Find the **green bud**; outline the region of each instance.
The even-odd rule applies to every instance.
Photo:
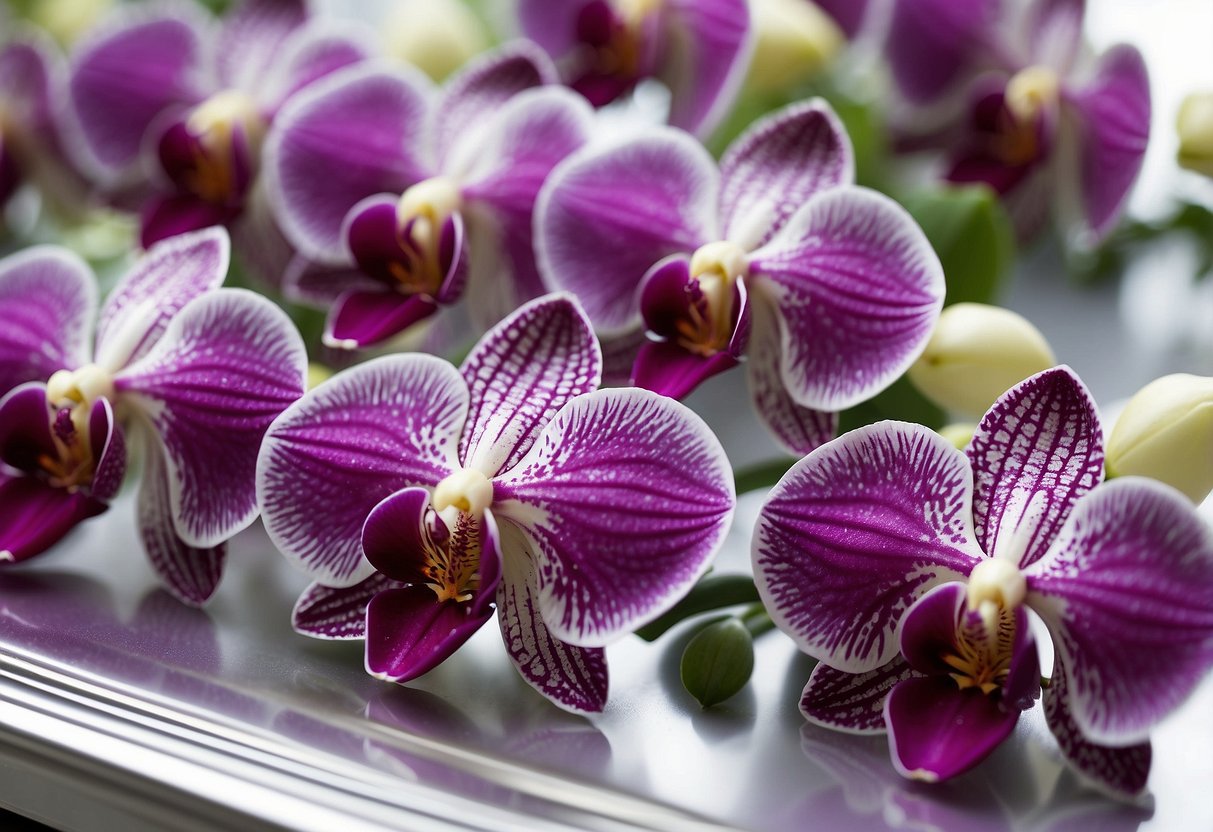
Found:
[[[814,3],[803,0],[751,0],[752,25],[756,42],[745,85],[747,92],[763,94],[795,89],[827,67],[846,45],[845,35],[835,22]]]
[[[1107,444],[1106,467],[1109,477],[1136,475],[1150,477],[1175,487],[1198,504],[1213,490],[1213,378],[1176,374],[1160,378],[1149,384],[1132,397],[1113,427]]]
[[[748,683],[754,667],[754,654],[751,631],[738,617],[730,617],[709,624],[697,633],[686,646],[681,660],[680,673],[683,686],[706,709],[726,700],[736,694]]]

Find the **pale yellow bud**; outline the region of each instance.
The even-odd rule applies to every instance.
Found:
[[[809,0],[751,0],[752,25],[756,34],[755,48],[745,84],[747,90],[756,93],[778,92],[794,88],[819,73],[833,61],[846,45],[845,34],[832,18]]]
[[[309,362],[307,370],[307,389],[310,390],[318,386],[333,376],[333,370],[327,366],[316,362]]]
[[[1177,119],[1177,127],[1180,144],[1178,154],[1178,161],[1181,166],[1208,176],[1213,176],[1213,91],[1189,94],[1181,104]]]
[[[960,303],[945,309],[923,354],[909,370],[909,379],[923,395],[946,411],[978,418],[1008,389],[1024,379],[1057,363],[1052,351],[1044,337],[1031,323],[1016,313],[998,307],[972,303]]]
[[[460,0],[408,0],[397,4],[394,12],[386,23],[384,38],[386,53],[416,66],[436,81],[441,81],[473,57],[487,48],[489,41],[485,28],[473,12]]]
[[[937,431],[943,438],[959,450],[964,450],[970,443],[977,427],[975,423],[953,423],[942,427]]]
[[[1196,503],[1201,503],[1213,489],[1213,378],[1176,374],[1160,378],[1149,384],[1132,397],[1111,431],[1106,452],[1106,469],[1109,477],[1132,475],[1146,476],[1168,484],[1182,492]]]
[[[114,0],[39,0],[31,6],[29,13],[30,19],[44,29],[62,45],[69,46],[94,27],[97,22],[114,4]]]

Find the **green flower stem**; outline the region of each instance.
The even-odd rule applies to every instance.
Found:
[[[759,603],[759,595],[751,577],[743,575],[708,575],[701,579],[686,597],[663,615],[636,631],[636,635],[647,641],[653,641],[685,619],[706,612],[726,607]]]

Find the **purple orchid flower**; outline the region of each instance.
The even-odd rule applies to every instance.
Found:
[[[267,531],[282,553],[320,582],[302,597],[295,613],[296,630],[322,638],[366,637],[367,670],[380,678],[405,682],[445,659],[496,611],[507,650],[523,678],[558,705],[577,711],[601,711],[607,695],[607,670],[602,646],[669,608],[703,574],[729,526],[735,500],[730,468],[719,443],[699,418],[679,403],[639,389],[598,389],[602,357],[588,321],[574,299],[557,295],[531,301],[488,332],[458,370],[438,358],[417,354],[385,356],[350,369],[310,392],[270,426],[258,463],[257,485]]]
[[[592,111],[572,93],[552,84],[555,74],[547,58],[531,44],[518,41],[481,58],[453,77],[438,96],[420,73],[371,67],[348,70],[300,96],[282,113],[280,129],[270,146],[270,185],[286,233],[305,257],[339,267],[300,272],[293,284],[297,298],[332,305],[324,338],[331,347],[360,348],[385,340],[461,298],[466,288],[474,319],[486,327],[543,291],[531,246],[534,197],[553,166],[588,140]],[[358,270],[339,268],[353,262]]]
[[[169,236],[213,225],[228,226],[239,250],[264,280],[277,285],[291,255],[257,187],[263,144],[278,111],[301,89],[337,69],[365,59],[372,53],[357,33],[329,20],[309,22],[304,0],[245,0],[217,23],[192,3],[154,3],[120,7],[77,51],[72,62],[70,93],[82,130],[81,153],[116,200],[141,206],[144,247]]]
[[[79,202],[86,189],[84,181],[64,152],[62,98],[66,75],[64,61],[58,49],[45,34],[34,28],[14,26],[10,21],[0,21],[13,28],[0,39],[0,211],[24,183],[32,183],[59,208],[66,209]]]
[[[152,247],[108,297],[97,320],[94,349],[88,349],[97,305],[96,283],[88,267],[69,251],[47,246],[32,248],[0,261],[0,303],[6,322],[0,329],[0,451],[0,560],[19,562],[46,550],[78,523],[105,510],[124,480],[127,439],[134,430],[145,468],[137,505],[142,541],[156,571],[177,598],[200,605],[213,593],[221,574],[226,540],[257,517],[253,474],[261,439],[272,419],[304,392],[307,359],[300,337],[285,314],[266,299],[244,290],[219,289],[228,267],[230,242],[223,229],[209,229],[172,238]]]
[[[1004,394],[986,414],[965,453],[919,425],[887,421],[854,431],[817,450],[792,468],[767,499],[755,530],[752,552],[757,584],[774,621],[818,662],[805,689],[800,708],[812,722],[855,733],[889,732],[895,767],[907,777],[944,780],[979,762],[1006,736],[1040,690],[1040,668],[1027,611],[1043,619],[1056,650],[1050,684],[1043,694],[1046,719],[1064,755],[1081,774],[1114,795],[1133,796],[1144,790],[1150,763],[1149,728],[1191,693],[1213,661],[1213,537],[1182,494],[1156,481],[1128,476],[1102,484],[1103,434],[1094,404],[1082,382],[1065,366],[1037,374]]]
[[[955,182],[984,182],[1003,196],[1022,238],[1029,238],[1041,229],[1054,206],[1063,226],[1077,229],[1082,243],[1098,242],[1114,227],[1143,162],[1149,134],[1151,106],[1147,72],[1139,52],[1131,46],[1117,45],[1092,63],[1081,50],[1085,0],[1034,0],[1024,3],[983,0],[895,0],[888,38],[888,55],[896,84],[905,100],[906,143],[910,148],[940,146],[948,151],[946,178]]]
[[[664,127],[607,148],[585,150],[555,169],[539,198],[536,220],[538,261],[550,285],[576,292],[602,336],[613,337],[646,328],[652,340],[641,348],[633,370],[633,383],[676,398],[747,357],[750,388],[757,412],[774,435],[791,450],[805,453],[835,435],[837,412],[872,397],[897,378],[922,351],[938,317],[944,294],[943,270],[926,237],[903,209],[875,192],[853,186],[853,160],[849,140],[828,104],[817,101],[792,106],[756,123],[724,152],[719,171],[708,153],[686,134]]]
[[[707,135],[726,114],[745,75],[752,46],[748,5],[744,0],[520,0],[518,11],[522,32],[545,49],[558,62],[563,79],[597,108],[630,94],[638,83],[651,77],[663,83],[670,91],[669,123],[700,136]]]

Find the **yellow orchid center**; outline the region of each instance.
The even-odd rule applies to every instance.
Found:
[[[192,167],[184,177],[184,183],[189,190],[204,200],[220,204],[241,195],[248,184],[253,163],[258,157],[268,124],[251,97],[237,90],[226,90],[214,95],[193,109],[185,121],[185,128],[194,141]],[[244,143],[238,145],[235,138],[238,130]]]
[[[480,521],[471,514],[460,511],[452,524],[450,534],[443,540],[435,540],[427,528],[425,544],[425,562],[421,572],[427,580],[425,585],[435,592],[439,603],[449,600],[461,603],[471,600],[480,584]]]
[[[403,193],[397,205],[397,224],[402,260],[391,262],[388,267],[406,294],[435,294],[439,291],[446,277],[446,267],[443,262],[441,247],[443,230],[447,220],[461,209],[462,197],[457,183],[446,177],[434,177],[415,184]]]
[[[1009,674],[1015,638],[1015,611],[986,600],[980,611],[980,618],[975,621],[966,615],[957,631],[957,652],[944,656],[945,663],[954,670],[948,674],[961,689],[977,688],[984,694],[989,695],[1002,689]]]
[[[1006,86],[1005,95],[1006,106],[1021,124],[1033,124],[1043,112],[1054,109],[1059,102],[1061,86],[1060,80],[1056,72],[1046,67],[1033,66],[1022,70],[1012,77]]]
[[[451,508],[478,517],[493,503],[493,484],[483,472],[475,469],[465,468],[450,474],[439,483],[432,496],[432,502],[435,510],[441,512]]]

